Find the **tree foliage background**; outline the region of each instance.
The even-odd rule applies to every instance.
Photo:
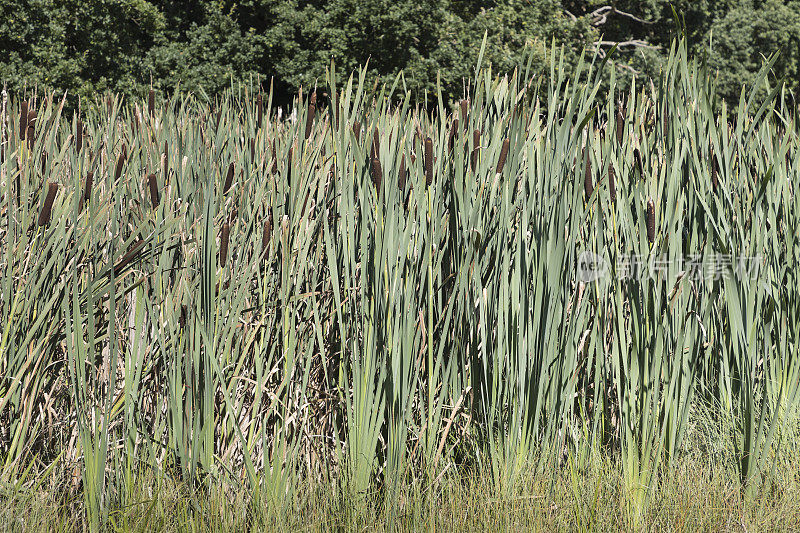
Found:
[[[342,0],[0,0],[0,80],[13,90],[36,86],[84,98],[108,91],[140,96],[151,85],[162,90],[184,89],[212,94],[234,81],[274,83],[278,103],[285,102],[302,85],[312,85],[322,77],[332,58],[343,74],[368,61],[372,78],[392,79],[402,69],[407,87],[420,93],[435,91],[438,79],[447,99],[458,98],[476,60],[484,32],[489,37],[485,57],[497,71],[511,70],[532,52],[532,68],[544,71],[546,49],[552,43],[565,46],[567,63],[574,63],[583,47],[606,51],[618,42],[615,64],[623,83],[634,77],[656,76],[679,26],[683,25],[692,45],[706,56],[709,65],[718,72],[720,93],[726,98],[737,99],[741,85],[755,75],[766,55],[780,51],[773,75],[785,79],[792,90],[800,84],[800,0]]]

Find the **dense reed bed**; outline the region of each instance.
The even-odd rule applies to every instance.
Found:
[[[0,476],[5,496],[54,487],[77,505],[89,529],[102,528],[121,508],[138,502],[142,480],[164,479],[193,492],[246,494],[246,504],[277,516],[290,512],[309,486],[347,495],[348,502],[378,506],[389,525],[402,520],[411,494],[433,508],[456,473],[476,473],[499,501],[514,501],[532,472],[580,472],[598,454],[619,467],[625,524],[642,525],[654,495],[684,461],[686,432],[699,411],[708,425],[731,427],[725,463],[745,501],[774,486],[775,471],[789,467],[781,448],[793,442],[800,381],[798,271],[798,128],[795,107],[779,85],[756,101],[757,87],[745,88],[735,106],[715,101],[714,80],[677,43],[661,78],[620,92],[612,75],[608,96],[598,97],[604,62],[587,58],[575,73],[565,73],[554,50],[549,78],[531,78],[525,68],[499,77],[479,61],[466,98],[453,108],[420,106],[397,79],[391,86],[365,87],[363,71],[337,87],[333,66],[323,90],[304,90],[295,100],[296,120],[278,120],[269,94],[242,88],[210,101],[186,94],[164,99],[151,91],[141,103],[102,98],[71,119],[62,114],[63,102],[46,94],[12,95],[4,104],[0,214]],[[768,62],[759,85],[768,84]]]

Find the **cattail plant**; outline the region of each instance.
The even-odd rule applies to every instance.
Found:
[[[83,137],[84,127],[83,123],[79,117],[76,121],[76,126],[75,141],[76,151],[80,152],[83,146]]]
[[[376,126],[373,133],[373,144],[372,148],[373,152],[373,156],[379,156],[380,152],[380,138],[379,131]]]
[[[29,110],[27,118],[27,131],[26,135],[29,146],[32,150],[34,144],[35,138],[35,123],[37,119],[37,113],[33,110]]]
[[[371,150],[371,175],[373,183],[377,191],[380,191],[380,188],[382,180],[382,169],[379,158],[380,148],[380,140],[378,128],[374,128],[373,140]]]
[[[117,160],[115,171],[114,182],[116,183],[120,179],[126,159],[127,152],[124,143],[123,147],[119,156]]]
[[[152,173],[148,175],[147,180],[149,189],[151,205],[154,210],[159,206],[160,199],[157,179],[155,174]]]
[[[306,122],[304,139],[308,139],[310,135],[312,130],[315,117],[316,109],[316,103],[317,97],[315,89],[311,94],[310,98],[310,102],[308,108],[307,118]]]
[[[584,187],[585,197],[587,201],[591,198],[594,189],[592,175],[592,170],[590,158],[590,146],[588,138],[586,144],[584,148]]]
[[[361,125],[359,121],[355,121],[352,127],[353,131],[354,134],[356,138],[356,142],[359,143],[360,139]]]
[[[225,267],[228,251],[229,238],[230,230],[230,226],[227,222],[222,225],[220,236],[220,247],[219,251],[220,261],[220,266]]]
[[[425,140],[425,160],[424,158],[425,168],[426,184],[429,188],[431,186],[433,179],[433,144],[431,138],[427,137]]]
[[[264,223],[263,229],[262,242],[262,253],[263,255],[266,251],[271,239],[273,223],[272,218],[272,213],[270,212],[267,217]]]
[[[647,237],[650,244],[653,244],[655,237],[655,207],[654,202],[652,198],[649,198],[647,205],[646,217],[647,233]]]
[[[23,100],[20,105],[19,133],[19,137],[21,141],[25,141],[28,128],[28,101]]]
[[[469,99],[462,99],[459,103],[460,105],[461,117],[463,121],[465,132],[468,125],[468,119]]]
[[[58,184],[51,182],[48,185],[48,189],[45,200],[38,219],[38,226],[41,227],[49,224],[51,218],[52,208],[58,189]]]
[[[117,275],[138,256],[145,246],[145,240],[140,239],[131,244],[128,250],[114,267],[114,273]]]
[[[496,173],[501,174],[505,165],[509,150],[510,146],[510,141],[507,137],[503,142],[500,153],[496,169]]]
[[[82,211],[83,207],[86,203],[90,201],[93,184],[93,172],[88,170],[85,181],[83,193],[80,199],[79,206],[79,211]]]
[[[372,180],[375,187],[377,191],[381,191],[380,190],[382,179],[382,169],[379,158],[374,154],[371,158]]]
[[[608,178],[610,198],[612,203],[616,203],[616,191],[615,172],[613,164],[609,164],[608,171]]]
[[[402,194],[405,188],[406,176],[406,171],[405,156],[404,152],[401,156],[401,159],[399,167],[398,183],[398,187]]]
[[[164,162],[163,169],[163,173],[165,180],[165,184],[168,177],[169,169],[169,153],[168,142],[166,139],[164,142],[163,154]]]
[[[711,148],[710,153],[710,164],[712,187],[713,192],[716,192],[718,188],[718,162],[714,152],[713,148]],[[788,158],[787,159],[787,169],[788,167]],[[788,156],[788,151],[786,155]]]
[[[473,149],[471,155],[471,169],[473,172],[476,170],[478,161],[480,148],[481,132],[478,128],[473,131]]]
[[[148,96],[148,112],[151,117],[154,116],[155,110],[155,93],[152,87],[149,91]]]
[[[454,147],[454,140],[458,130],[459,122],[458,118],[454,118],[452,122],[448,137],[448,152],[452,151]]]
[[[229,163],[229,164],[223,188],[223,194],[226,194],[232,185],[235,170],[235,166],[233,162]]]

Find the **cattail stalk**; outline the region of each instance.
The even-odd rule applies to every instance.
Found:
[[[19,137],[21,141],[25,141],[28,127],[28,102],[24,100],[21,103],[20,115],[19,124]]]
[[[401,156],[400,166],[399,167],[398,186],[401,192],[404,191],[406,179],[406,171],[405,156],[404,152]]]
[[[126,253],[122,257],[114,268],[114,274],[117,275],[121,272],[123,268],[129,264],[134,258],[136,258],[141,251],[144,247],[146,241],[140,239],[131,245]]]
[[[225,267],[228,251],[229,238],[230,230],[230,226],[228,223],[224,223],[221,230],[220,237],[220,266]]]
[[[86,176],[83,193],[79,203],[79,211],[82,211],[84,204],[90,200],[93,184],[93,171],[88,171]]]
[[[609,164],[608,172],[609,188],[610,196],[612,204],[616,202],[616,190],[615,175],[615,171],[613,165]]]
[[[155,209],[159,206],[160,198],[158,187],[158,183],[155,174],[150,173],[147,178],[149,189],[151,204],[153,209]]]
[[[476,128],[473,133],[473,149],[471,155],[471,168],[473,172],[476,170],[477,166],[480,149],[481,131]]]
[[[449,132],[448,141],[448,151],[452,151],[454,147],[454,143],[455,137],[457,133],[459,125],[459,121],[458,118],[454,118]]]
[[[51,182],[48,185],[48,191],[41,211],[38,220],[38,226],[40,227],[48,225],[50,221],[52,212],[52,208],[58,189],[58,184]]]
[[[316,91],[313,91],[311,94],[308,110],[305,130],[305,134],[304,139],[308,139],[310,135],[312,130],[315,117],[316,107]]]
[[[429,188],[431,186],[433,179],[433,144],[431,138],[427,137],[425,140],[425,162],[425,168],[426,184]]]
[[[714,192],[716,192],[718,188],[718,162],[716,157],[712,148],[710,152],[711,169],[711,173],[712,187]],[[788,158],[787,159],[787,169],[788,167]],[[786,155],[788,156],[788,151]]]
[[[592,177],[592,170],[590,158],[590,148],[589,141],[587,138],[587,143],[584,149],[585,168],[584,183],[585,197],[587,201],[591,198],[594,189]]]
[[[126,158],[126,152],[125,145],[123,145],[123,149],[120,154],[118,158],[115,170],[115,176],[114,181],[116,182],[120,179],[125,162]]]
[[[33,110],[29,110],[27,120],[27,131],[26,135],[28,142],[30,148],[32,149],[34,144],[35,138],[35,123],[37,119],[37,113]]]
[[[83,145],[83,139],[84,125],[79,117],[76,121],[76,138],[75,136],[76,144],[76,151],[81,152]]]
[[[223,194],[226,194],[232,185],[234,174],[234,166],[235,166],[233,162],[231,162],[228,168],[226,177],[223,188]]]
[[[496,170],[498,174],[502,172],[505,165],[510,146],[510,141],[507,137],[503,142]]]
[[[646,216],[647,232],[647,237],[650,244],[653,244],[655,237],[655,209],[654,202],[652,198],[648,200]]]

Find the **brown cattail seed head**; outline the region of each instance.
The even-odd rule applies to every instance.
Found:
[[[223,194],[227,193],[230,188],[231,187],[234,175],[234,164],[235,163],[231,162],[228,168],[226,177],[223,188]]]
[[[115,182],[117,182],[121,176],[126,157],[125,154],[125,150],[119,155],[116,166],[115,173]]]
[[[649,198],[647,206],[646,218],[647,230],[647,235],[649,243],[652,244],[655,239],[655,208],[653,200]]]
[[[159,204],[160,200],[158,188],[158,183],[155,174],[150,173],[147,178],[149,189],[151,204],[153,209],[157,208]]]
[[[591,196],[593,192],[592,170],[590,158],[590,147],[587,139],[587,144],[584,149],[585,169],[584,183],[585,197],[587,202]]]
[[[398,186],[401,191],[403,191],[405,187],[406,173],[405,154],[402,154],[400,163],[398,181]]]
[[[91,197],[92,188],[93,184],[93,173],[88,170],[85,182],[83,194],[81,198],[79,209],[83,210],[82,209],[84,203],[89,201]]]
[[[433,179],[433,144],[431,138],[427,137],[425,140],[425,161],[424,159],[425,167],[426,185],[431,186]]]
[[[26,136],[30,147],[32,148],[34,143],[35,137],[35,123],[37,119],[37,113],[33,110],[29,110],[27,120],[27,131]]]
[[[228,223],[224,223],[221,230],[220,237],[220,266],[223,267],[225,266],[227,257],[229,240],[230,226]]]
[[[25,141],[28,127],[28,102],[24,100],[21,103],[19,125],[19,137],[21,141]]]
[[[458,118],[454,118],[450,130],[448,138],[448,151],[452,151],[454,145],[454,141],[456,134],[458,130],[459,122]]]
[[[44,226],[50,223],[52,208],[58,189],[58,184],[50,182],[48,185],[48,190],[38,221],[38,226]]]
[[[164,174],[165,180],[167,179],[169,168],[169,156],[168,141],[166,140],[165,139],[163,152],[164,162]]]
[[[83,146],[83,135],[84,127],[82,122],[79,118],[76,121],[76,134],[75,138],[76,142],[76,149],[79,153]]]
[[[153,116],[155,111],[155,93],[152,87],[149,91],[148,96],[148,111],[151,116]]]
[[[382,180],[382,168],[378,157],[374,155],[371,159],[372,175],[372,180],[376,190],[380,191],[381,184]]]
[[[127,266],[141,251],[144,247],[145,243],[144,239],[140,239],[131,245],[126,253],[122,257],[114,268],[115,275],[119,274],[125,266]]]
[[[277,158],[277,154],[275,145],[275,141],[273,138],[272,143],[272,151],[273,157],[272,161],[271,172],[272,174],[276,174],[278,170]]]
[[[510,146],[510,141],[507,137],[503,142],[496,170],[497,173],[502,173],[506,161]]]
[[[180,327],[180,328],[184,328],[186,325],[188,314],[188,310],[186,305],[181,305],[181,308],[178,322]]]
[[[610,196],[612,203],[615,203],[616,199],[616,190],[615,175],[615,171],[613,165],[609,164],[608,173],[609,186],[609,190]]]
[[[360,139],[361,125],[359,121],[355,121],[353,125],[353,132],[356,138],[356,142],[360,142]]]
[[[624,141],[625,119],[624,112],[621,107],[617,109],[616,126],[616,134],[618,143],[621,147]]]
[[[473,149],[471,155],[471,168],[474,172],[477,166],[480,148],[481,130],[475,129],[473,133]]]
[[[710,153],[711,170],[711,174],[713,191],[716,192],[718,188],[718,162],[713,150],[713,148]],[[787,168],[788,166],[788,158],[787,159]],[[788,156],[788,151],[786,155]]]
[[[469,101],[466,99],[462,99],[460,102],[461,117],[464,122],[465,131],[468,125],[468,119],[467,115],[469,106]]]
[[[311,95],[308,109],[306,125],[305,130],[305,139],[307,140],[311,133],[315,116],[316,108],[316,90]]]

